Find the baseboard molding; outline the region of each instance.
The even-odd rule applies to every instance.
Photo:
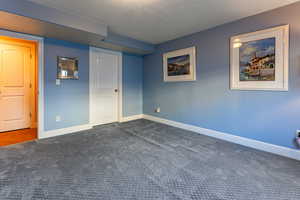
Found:
[[[84,125],[76,126],[65,128],[48,131],[44,131],[39,137],[39,139],[49,138],[52,137],[59,136],[72,133],[81,131],[86,130],[92,129],[94,127],[92,126],[100,125],[102,124],[88,124]],[[143,118],[143,114],[139,115],[136,115],[122,118],[120,122],[127,122],[135,120],[142,119]]]
[[[49,138],[52,137],[64,135],[76,132],[92,129],[93,127],[93,126],[89,124],[87,124],[83,125],[76,126],[65,128],[59,129],[48,131],[44,131],[39,137],[39,139]]]
[[[186,124],[157,117],[149,115],[143,115],[143,118],[148,120],[153,121],[164,124],[183,129],[195,132],[199,134],[205,135],[223,140],[256,149],[271,153],[290,158],[298,160],[300,160],[300,151],[288,148],[259,141],[242,137],[209,129],[203,128],[196,126]]]
[[[143,118],[143,114],[139,114],[141,115],[135,115],[127,117],[123,117],[121,121],[123,124],[123,122],[127,122],[136,120],[141,119]]]

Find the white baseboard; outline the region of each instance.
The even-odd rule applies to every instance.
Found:
[[[136,120],[141,119],[143,118],[143,114],[139,114],[141,115],[136,115],[127,117],[123,117],[121,121],[123,124],[123,122],[127,122]]]
[[[89,124],[87,124],[83,125],[76,126],[65,128],[48,131],[44,131],[40,136],[39,134],[39,139],[49,138],[52,137],[59,136],[76,132],[92,129],[93,127],[93,126]]]
[[[271,144],[255,140],[242,137],[209,129],[203,128],[196,126],[186,124],[161,118],[156,117],[149,115],[143,115],[143,118],[149,120],[168,125],[186,130],[195,132],[199,134],[205,135],[223,140],[256,149],[283,156],[286,157],[298,160],[300,160],[300,151],[293,149],[276,145]]]
[[[48,131],[44,131],[40,136],[39,134],[39,139],[49,138],[52,137],[59,136],[67,134],[81,131],[86,130],[92,129],[94,125],[95,126],[101,125],[103,124],[88,124],[84,125],[76,126],[65,128]],[[119,122],[126,122],[141,119],[143,118],[143,114],[139,115],[137,115],[121,118],[123,119]],[[107,123],[102,123],[105,124]]]

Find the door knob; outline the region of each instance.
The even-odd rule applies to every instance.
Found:
[[[118,92],[118,89],[113,90],[116,92]]]

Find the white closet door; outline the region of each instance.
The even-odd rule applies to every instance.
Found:
[[[99,51],[92,51],[91,58],[90,78],[91,106],[91,118],[90,120],[93,125],[96,125],[110,123],[118,121],[118,67],[118,55],[103,52]]]

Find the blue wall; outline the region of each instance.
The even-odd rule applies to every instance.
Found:
[[[86,124],[89,123],[89,48],[88,46],[52,39],[46,38],[44,42],[45,48],[45,98],[45,130],[50,130]],[[56,84],[57,62],[57,56],[77,57],[79,61],[79,80],[62,80],[61,85],[57,86]],[[55,122],[57,114],[61,116],[61,122]]]
[[[292,5],[230,23],[185,37],[158,45],[156,52],[144,57],[144,92],[143,96],[144,108],[144,114],[152,115],[189,124],[220,131],[277,145],[294,148],[292,141],[295,135],[295,131],[300,128],[299,116],[300,112],[300,21],[300,2]],[[290,72],[289,81],[290,87],[288,92],[246,91],[234,91],[229,89],[229,40],[231,36],[254,31],[283,24],[290,24]],[[192,46],[196,46],[197,50],[197,81],[191,82],[163,83],[162,53]],[[161,113],[154,113],[154,109],[159,105],[161,108]]]
[[[89,124],[89,46],[77,44],[59,40],[46,38],[45,41],[45,87],[45,131],[75,126]],[[143,113],[142,97],[143,91],[142,82],[143,74],[143,57],[127,54],[123,54],[123,116],[126,117]],[[73,57],[77,57],[79,61],[79,80],[61,80],[61,85],[57,86],[56,84],[57,62],[57,56]],[[61,116],[61,122],[56,122],[56,117],[57,115]]]
[[[125,117],[142,114],[143,112],[143,58],[144,57],[127,54],[123,54],[123,116]]]

